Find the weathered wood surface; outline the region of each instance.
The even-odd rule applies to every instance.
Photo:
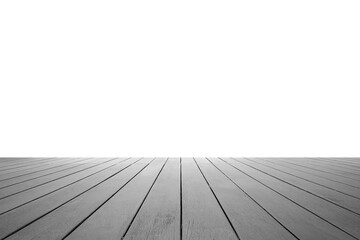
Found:
[[[360,239],[360,158],[221,158],[0,158],[0,239],[91,239],[172,239],[176,240],[189,239],[239,239],[243,240],[300,239]]]

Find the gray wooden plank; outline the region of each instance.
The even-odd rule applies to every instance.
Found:
[[[110,159],[97,158],[92,164],[88,162],[86,165],[81,165],[79,169],[75,166],[70,169],[66,170],[67,171],[60,172],[57,174],[48,175],[45,177],[41,178],[37,178],[33,180],[29,180],[9,187],[4,188],[0,188],[0,200],[7,197],[17,194],[21,192],[27,191],[36,187],[51,183],[51,182],[59,180],[63,178],[66,178],[72,175],[78,174],[86,170],[94,168],[102,165],[107,163],[111,163],[117,160],[116,158]]]
[[[348,163],[352,163],[359,164],[360,166],[360,158],[348,157],[324,157],[327,159],[335,159],[340,162]],[[323,156],[322,158],[324,158]]]
[[[314,159],[318,159],[319,159],[330,162],[335,163],[341,165],[349,166],[353,166],[360,167],[360,163],[359,159],[355,160],[353,158],[353,160],[346,158],[328,157],[319,157]]]
[[[156,240],[160,239],[167,240],[171,239],[176,240],[180,240],[180,163],[180,158],[170,158],[167,162],[140,210],[130,227],[124,239],[149,240]]]
[[[146,159],[137,163],[131,168],[102,183],[101,185],[74,199],[55,211],[45,216],[14,234],[7,239],[14,239],[35,238],[39,240],[58,239],[62,239],[76,227],[98,210],[110,200],[118,193],[129,183],[137,178],[142,172],[146,170],[150,159]],[[139,187],[151,185],[151,181],[155,178],[158,168],[155,169],[150,167],[148,170],[138,178],[145,180],[137,186]],[[101,230],[98,226],[96,229],[97,232]],[[153,163],[156,164],[160,163],[160,161]],[[132,193],[136,189],[132,188]],[[103,239],[108,239],[107,237],[103,237]],[[133,198],[131,201],[135,201]],[[92,239],[95,236],[91,236]]]
[[[350,169],[360,171],[360,163],[358,164],[354,164],[342,161],[337,158],[310,158],[316,161],[321,162],[332,165],[332,166],[341,167],[348,169]]]
[[[22,159],[17,161],[11,160],[8,161],[0,160],[0,168],[6,167],[17,166],[21,166],[27,164],[31,164],[35,163],[39,161],[55,159],[53,158],[24,158]]]
[[[276,164],[286,165],[290,166],[295,167],[298,169],[300,169],[313,174],[316,175],[326,176],[327,178],[334,179],[341,182],[357,187],[360,185],[360,181],[356,179],[351,178],[347,176],[342,175],[319,169],[315,169],[306,165],[298,163],[299,162],[290,162],[284,161],[278,158],[276,158]],[[262,158],[267,160],[270,158]]]
[[[215,167],[213,164],[206,159],[202,158],[195,158],[196,162],[216,195],[218,199],[228,216],[240,238],[240,239],[255,240],[268,239],[266,240],[281,239],[287,240],[298,239],[270,214],[267,212],[242,189],[240,188]]]
[[[7,197],[0,200],[0,214],[22,205],[28,202],[38,198],[51,192],[53,192],[68,186],[79,181],[81,181],[94,174],[98,173],[98,172],[113,166],[119,162],[108,162],[104,164],[75,174],[43,185],[33,188],[27,191],[21,192],[18,194]]]
[[[349,174],[359,177],[360,175],[359,169],[360,171],[360,169],[355,166],[345,166],[347,165],[343,163],[333,162],[327,159],[313,158],[306,158],[302,161],[304,162],[308,162],[313,166],[319,167],[320,169],[325,168],[327,168],[336,171],[340,171],[346,173],[351,173]]]
[[[239,186],[243,189],[265,209],[288,229],[298,238],[303,240],[324,239],[344,239],[354,239],[353,237],[330,224],[309,211],[308,211],[289,199],[267,187],[263,184],[241,171],[242,169],[230,165],[216,158],[211,158],[210,160]]]
[[[84,181],[77,182],[69,186],[30,202],[13,210],[3,214],[0,214],[0,239],[2,239],[13,234],[30,225],[50,213],[57,210],[62,206],[93,189],[110,179],[120,174],[124,171],[131,170],[135,164],[143,159],[132,158],[134,159],[127,160],[119,159],[119,163],[109,168],[90,176]]]
[[[301,171],[299,171],[296,169],[289,168],[288,166],[284,166],[272,164],[268,162],[258,158],[255,159],[251,158],[244,158],[258,165],[260,165],[268,167],[276,171],[279,171],[283,173],[288,174],[293,176],[304,180],[305,181],[309,181],[313,183],[318,184],[321,186],[337,191],[342,194],[348,195],[359,199],[360,201],[360,188],[356,188],[342,183],[332,181]]]
[[[0,157],[0,161],[1,165],[3,163],[7,164],[6,163],[8,164],[25,161],[30,159],[32,158],[22,157]]]
[[[42,178],[53,174],[60,174],[64,171],[70,169],[76,169],[86,164],[93,164],[93,163],[98,161],[98,158],[85,158],[79,161],[75,161],[60,167],[53,169],[49,169],[44,171],[38,172],[33,173],[1,181],[0,182],[0,189],[3,188],[18,184],[24,182],[33,180],[38,178]]]
[[[238,239],[235,231],[232,227],[206,182],[193,159],[185,158],[181,160],[182,174],[182,239]]]
[[[284,158],[279,160],[286,162],[295,163],[298,165],[306,166],[308,168],[314,169],[318,171],[326,172],[331,174],[343,176],[343,177],[353,179],[359,181],[360,181],[360,174],[355,173],[353,172],[342,170],[338,168],[334,168],[329,166],[325,164],[317,164],[310,160],[306,158],[301,158],[300,160],[294,161],[294,159],[288,158]]]
[[[250,176],[255,180],[293,202],[297,204],[304,209],[314,214],[323,220],[332,225],[340,230],[358,238],[360,238],[360,229],[357,227],[360,226],[360,216],[331,203],[299,189],[282,181],[250,167],[242,163],[228,157],[225,161],[238,168],[239,171]]]
[[[55,157],[26,157],[24,158],[13,158],[15,159],[7,158],[0,158],[0,164],[6,164],[7,166],[14,165],[29,163],[33,162],[38,161],[49,159],[53,159]]]
[[[211,157],[208,161],[202,158],[180,160],[173,158],[168,160],[164,166],[166,158],[158,159],[147,166],[134,178],[137,173],[134,169],[149,163],[151,159],[146,159],[136,163],[137,159],[131,159],[122,163],[114,160],[117,164],[105,167],[97,172],[86,168],[97,164],[98,159],[80,159],[68,158],[69,162],[59,167],[62,163],[46,163],[45,158],[19,158],[14,160],[9,158],[0,158],[0,169],[4,170],[0,180],[0,199],[0,239],[9,236],[10,239],[169,239],[320,239],[360,239],[360,215],[359,211],[360,182],[356,174],[359,158],[257,158],[236,160],[227,158],[223,160]],[[10,179],[1,180],[4,175],[15,177]],[[353,203],[350,198],[357,199]]]
[[[71,228],[68,228],[64,239],[105,239],[109,240],[116,239],[122,239],[143,202],[164,166],[166,159],[161,158],[153,161],[148,165],[141,165],[142,168],[138,168],[139,173],[136,177],[132,172],[133,179],[128,176],[123,176],[116,181],[116,185],[113,183],[107,183],[110,184],[107,188],[114,188],[117,184],[117,188],[121,187],[121,190],[117,192],[113,190],[113,194],[106,198],[98,208],[83,215],[82,221],[77,221],[75,225]],[[59,221],[64,218],[68,218],[68,216],[66,215],[61,217]],[[74,210],[78,208],[78,206],[73,205]],[[95,191],[95,197],[96,199],[98,194]],[[73,218],[68,220],[74,222]]]
[[[347,161],[351,163],[354,163],[360,165],[360,157],[343,157],[341,158],[336,158],[339,160],[343,161]]]
[[[360,185],[359,187],[357,181],[354,181],[344,178],[321,172],[310,170],[306,168],[302,168],[295,165],[288,164],[280,162],[273,158],[251,158],[257,161],[263,161],[273,166],[280,167],[293,170],[300,173],[307,175],[309,175],[326,180],[326,181],[333,182],[356,189],[360,189]]]
[[[1,177],[2,176],[13,173],[19,172],[30,169],[34,169],[39,167],[53,165],[59,164],[63,162],[67,162],[73,160],[70,158],[55,158],[48,161],[38,162],[24,165],[24,166],[11,167],[7,168],[1,168],[0,173]]]
[[[3,181],[19,177],[35,173],[45,171],[49,169],[53,169],[58,168],[64,166],[68,164],[72,164],[83,160],[83,158],[76,158],[78,159],[70,158],[66,158],[68,159],[64,159],[59,162],[55,162],[46,164],[45,165],[37,166],[21,170],[17,171],[10,172],[5,174],[5,173],[0,176],[0,181]]]
[[[308,157],[306,158],[299,158],[301,159],[293,158],[287,158],[285,159],[291,160],[295,162],[299,161],[300,160],[307,160],[317,164],[326,164],[330,166],[341,167],[349,167],[348,163],[337,159],[336,158],[332,158],[314,157]]]

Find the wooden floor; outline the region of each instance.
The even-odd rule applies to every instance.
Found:
[[[0,239],[102,239],[168,239],[252,239],[256,240],[267,239],[285,240],[298,239],[342,239],[360,239],[360,158],[154,158],[0,158]]]

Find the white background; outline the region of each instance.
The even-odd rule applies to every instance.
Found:
[[[67,0],[52,1],[2,0],[0,7],[0,156],[304,156],[360,156],[360,87],[360,4],[358,0],[304,0],[300,1],[236,0],[156,0],[152,1],[126,0],[115,1]]]

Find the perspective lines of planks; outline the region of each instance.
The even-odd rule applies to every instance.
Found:
[[[189,239],[281,240],[302,239],[308,240],[317,239],[360,239],[360,158],[217,158],[162,158],[0,158],[0,239],[64,239],[68,240],[89,239],[174,239],[178,240]]]

